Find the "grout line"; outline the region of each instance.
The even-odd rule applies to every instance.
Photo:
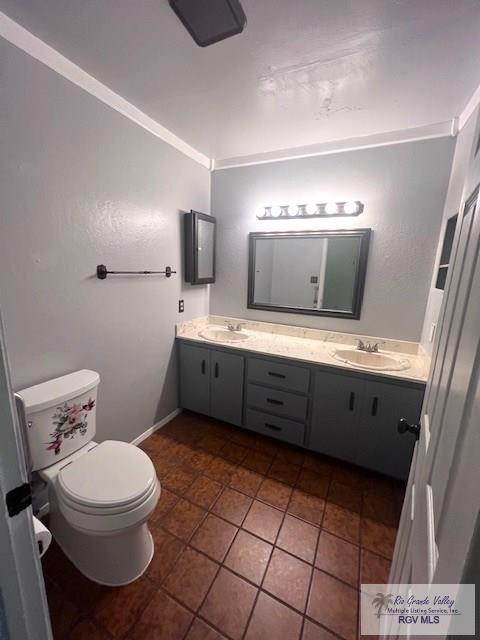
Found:
[[[276,447],[274,454],[270,448],[267,453],[263,448],[259,451],[271,460],[263,473],[247,468],[243,463],[248,456],[258,450],[234,440],[235,431],[228,432],[228,437],[216,430],[206,432],[213,437],[224,440],[224,444],[215,452],[182,439],[172,436],[166,451],[180,444],[194,453],[202,452],[212,457],[212,461],[219,459],[231,465],[234,470],[229,480],[220,480],[207,475],[209,465],[203,469],[190,467],[187,460],[180,458],[170,465],[165,458],[156,462],[155,466],[165,464],[170,467],[166,474],[174,473],[175,468],[192,474],[192,478],[188,485],[180,491],[164,488],[177,498],[177,502],[168,509],[157,523],[150,525],[156,530],[164,530],[183,545],[178,557],[189,548],[200,554],[217,565],[217,571],[198,609],[194,611],[175,596],[167,591],[164,585],[175,569],[174,563],[161,580],[157,581],[147,576],[143,577],[155,590],[161,590],[187,610],[193,614],[191,622],[186,631],[185,637],[198,617],[223,635],[228,635],[199,613],[222,568],[234,575],[256,589],[256,595],[242,635],[243,639],[247,632],[261,592],[265,593],[276,601],[302,617],[301,630],[302,635],[307,620],[322,628],[327,628],[307,614],[308,605],[311,594],[314,572],[318,569],[354,590],[354,587],[337,576],[316,568],[315,562],[322,531],[328,531],[323,527],[330,488],[332,481],[332,473],[324,474],[304,466],[305,458],[300,466],[282,457],[285,450],[281,447]],[[275,549],[279,549],[291,557],[308,565],[311,570],[304,610],[302,612],[273,594],[263,589],[264,584]],[[225,561],[241,530],[272,547],[260,584],[256,584],[243,575],[225,565]],[[229,544],[221,562],[211,557],[206,553],[192,546],[191,542],[198,529],[202,526],[209,514],[211,514],[236,528],[236,533]],[[287,515],[316,528],[318,532],[312,563],[278,546],[278,540]],[[282,513],[282,519],[273,543],[265,540],[255,533],[244,528],[244,524],[255,500]],[[184,500],[204,512],[203,517],[186,540],[178,537],[162,525],[180,500]],[[250,506],[242,518],[240,525],[231,522],[221,515],[215,513],[213,509],[226,489],[236,491],[249,498]],[[288,511],[296,489],[323,501],[323,508],[320,523],[317,525]],[[191,487],[197,479],[205,477],[219,484],[221,489],[208,507],[200,506],[184,495]],[[273,480],[290,489],[290,495],[285,508],[280,508],[267,502],[257,495],[266,479]],[[326,498],[321,498],[302,489],[299,485],[303,469],[328,479]],[[238,469],[244,469],[260,476],[261,481],[253,496],[240,489],[229,485]],[[277,461],[290,466],[298,466],[299,471],[293,485],[274,478],[268,475]],[[391,558],[387,558],[362,546],[361,539],[358,545],[350,540],[344,540],[358,548],[357,583],[357,629],[359,624],[359,615],[358,599],[361,571],[361,556],[364,549],[385,560],[391,561]],[[241,461],[234,461],[224,457],[222,452],[229,442],[246,450],[246,454]],[[79,609],[80,613],[71,630],[83,620],[89,612],[93,612],[94,602],[89,608]],[[361,507],[359,517],[360,521],[365,517],[364,510],[365,492],[362,488]],[[150,435],[154,439],[168,437],[168,433]],[[57,588],[62,588],[50,575],[48,577]],[[148,605],[148,601],[138,614],[138,619]],[[343,538],[328,530],[329,534],[343,540]],[[338,638],[337,633],[327,630]],[[127,638],[131,627],[124,637]]]

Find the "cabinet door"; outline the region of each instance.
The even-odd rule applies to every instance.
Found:
[[[364,381],[356,378],[324,372],[316,372],[315,377],[313,404],[312,423],[308,448],[329,455],[348,461],[353,461],[355,457],[358,424],[363,397]]]
[[[210,415],[210,350],[188,344],[180,343],[180,401],[181,407],[200,413]]]
[[[356,463],[367,468],[404,480],[408,477],[415,440],[411,438],[402,437],[397,431],[397,425],[402,416],[410,422],[417,422],[419,418],[424,390],[400,386],[402,385],[377,382],[366,382],[365,389],[365,401],[359,427],[359,434]]]
[[[218,419],[237,425],[241,425],[242,421],[243,391],[244,369],[244,357],[228,353],[213,350],[211,353],[211,383],[210,406],[210,415]]]

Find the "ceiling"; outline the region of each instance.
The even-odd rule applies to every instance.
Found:
[[[165,0],[0,0],[2,11],[201,152],[218,160],[445,122],[460,113],[479,84],[480,54],[480,2],[476,0],[241,0],[248,20],[244,33],[204,49],[196,46]]]

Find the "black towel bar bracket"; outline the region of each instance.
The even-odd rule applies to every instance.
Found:
[[[103,265],[97,265],[96,272],[97,278],[102,280],[106,279],[107,275],[165,275],[165,277],[170,278],[172,274],[176,274],[176,271],[172,270],[171,266],[166,266],[164,271],[151,271],[147,270],[139,271],[113,271],[107,270],[107,266]]]

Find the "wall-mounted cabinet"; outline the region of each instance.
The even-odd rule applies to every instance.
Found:
[[[441,290],[445,289],[446,280],[451,257],[455,233],[458,218],[458,214],[448,219],[445,229],[440,259],[440,263],[438,269],[436,283],[435,287]]]
[[[403,480],[407,478],[414,445],[413,436],[399,434],[396,428],[401,417],[412,423],[419,420],[424,390],[424,384],[394,379],[382,378],[373,374],[303,363],[285,358],[271,357],[221,346],[198,345],[187,341],[179,341],[180,357],[180,399],[182,407],[318,452],[356,464]]]
[[[213,216],[193,211],[184,215],[184,242],[185,264],[185,281],[193,285],[215,283],[215,253],[216,231],[216,220]]]

